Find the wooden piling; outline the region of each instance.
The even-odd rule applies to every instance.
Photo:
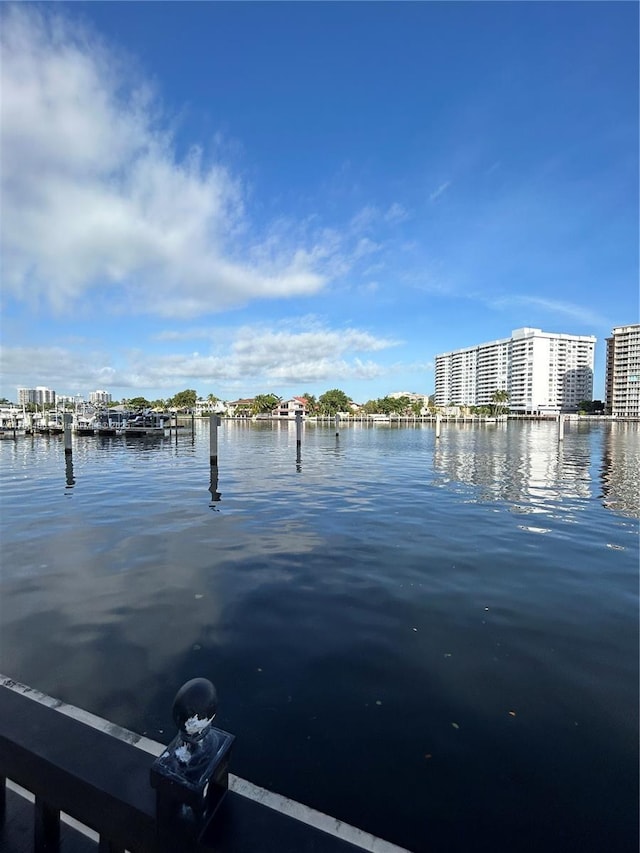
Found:
[[[562,442],[564,439],[565,417],[560,413],[558,415],[558,442]]]
[[[435,435],[436,439],[440,439],[441,427],[441,416],[440,414],[436,414],[435,423],[435,431],[436,429]]]
[[[65,413],[63,416],[64,434],[64,450],[66,456],[72,454],[72,425],[73,415]]]
[[[210,466],[218,466],[218,428],[220,421],[219,416],[215,414],[211,414],[209,419],[210,423]]]
[[[296,424],[296,447],[299,452],[301,448],[302,438],[302,412],[298,410],[295,414]]]
[[[340,415],[336,413],[335,418],[335,428],[336,432],[335,433],[336,437],[339,436],[339,431]]]

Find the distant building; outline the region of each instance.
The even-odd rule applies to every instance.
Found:
[[[89,393],[89,402],[94,405],[98,404],[102,404],[109,405],[112,401],[112,395],[106,391],[102,390],[97,390]]]
[[[272,413],[274,417],[289,418],[295,418],[297,412],[301,412],[304,416],[307,412],[307,399],[303,397],[295,397],[281,401]]]
[[[387,395],[389,398],[394,399],[408,398],[412,404],[418,402],[427,405],[429,400],[429,395],[425,394],[421,394],[414,392],[393,392]]]
[[[614,416],[627,417],[640,417],[640,324],[615,327],[612,331],[611,337],[607,338],[605,400],[606,411]]]
[[[194,409],[196,416],[202,416],[215,413],[219,414],[227,412],[227,404],[221,399],[210,400],[210,399],[199,398],[196,401]]]
[[[36,404],[39,405],[56,403],[56,392],[43,386],[39,386],[33,389],[23,388],[18,388],[18,405]]]
[[[506,405],[513,411],[523,413],[555,413],[576,408],[579,401],[592,399],[595,337],[552,333],[533,328],[524,328],[513,331],[510,338],[501,339],[438,355],[435,360],[435,405],[490,406],[495,391],[507,391],[510,396]]]
[[[252,413],[252,409],[255,399],[253,398],[241,398],[227,403],[227,414],[231,417],[250,417]]]
[[[68,405],[72,407],[77,405],[79,403],[83,401],[80,395],[75,396],[71,395],[64,395],[56,394],[56,403],[59,404]]]

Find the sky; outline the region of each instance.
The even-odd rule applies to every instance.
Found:
[[[0,3],[1,47],[0,153],[1,395],[17,401],[17,388],[43,385],[70,396],[105,389],[115,398],[165,399],[187,388],[229,400],[268,392],[284,397],[341,388],[357,403],[398,391],[433,392],[435,354],[503,337],[524,325],[567,334],[597,335],[594,398],[604,397],[605,339],[615,325],[638,322],[638,3],[614,2],[261,2]]]

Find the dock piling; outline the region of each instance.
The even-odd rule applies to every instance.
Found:
[[[64,434],[64,448],[65,456],[72,455],[72,425],[73,415],[65,413],[63,416]]]
[[[335,419],[335,428],[336,432],[335,433],[336,437],[339,436],[339,431],[340,415],[336,412]]]
[[[302,411],[295,412],[296,428],[296,447],[299,452],[301,448],[302,438]]]
[[[296,427],[296,469],[298,473],[302,471],[301,464],[301,456],[302,434],[302,423],[303,413],[299,411],[295,413]]]
[[[558,415],[558,442],[562,442],[564,439],[565,417],[560,413]]]
[[[218,428],[220,421],[219,415],[213,414],[209,417],[210,423],[210,466],[218,466]]]
[[[438,412],[438,414],[436,414],[435,423],[436,421],[435,427],[435,431],[436,429],[435,435],[436,439],[440,439],[441,427],[441,416]]]

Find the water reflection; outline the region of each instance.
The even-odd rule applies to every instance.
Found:
[[[219,470],[217,465],[210,465],[210,478],[209,491],[211,495],[210,507],[212,510],[219,511],[219,508],[215,504],[221,501],[221,494],[218,490]]]
[[[602,496],[603,506],[619,513],[633,517],[640,515],[640,444],[637,424],[622,424],[612,423],[604,436],[601,472]]]
[[[476,429],[448,430],[444,439],[436,444],[434,451],[434,470],[453,480],[479,487],[482,500],[504,500],[524,504],[523,511],[546,511],[545,506],[575,499],[586,500],[592,496],[591,451],[588,435],[573,434],[570,440],[559,444],[554,429],[532,424],[522,428],[480,431]]]
[[[637,517],[640,512],[640,438],[637,424],[607,424],[603,428],[601,445],[587,423],[571,424],[564,442],[558,443],[555,430],[545,425],[532,424],[513,429],[479,431],[474,428],[450,430],[434,448],[434,471],[450,480],[479,487],[481,500],[505,500],[521,504],[520,509],[525,512],[548,511],[551,505],[569,502],[571,509],[579,509],[581,503],[594,497],[595,474],[592,469],[601,446],[602,458],[600,474],[604,507],[625,515]]]
[[[69,454],[65,456],[65,460],[66,491],[72,489],[75,484],[72,456]]]
[[[288,424],[227,424],[219,439],[226,498],[222,513],[218,466],[210,466],[209,496],[205,491],[210,439],[204,427],[192,454],[190,440],[128,443],[119,438],[74,443],[74,501],[60,501],[63,445],[47,438],[0,444],[3,568],[0,578],[0,670],[133,729],[164,738],[175,686],[202,673],[212,677],[225,697],[222,725],[242,736],[236,772],[422,852],[472,850],[481,831],[506,832],[493,849],[521,850],[523,827],[538,833],[527,849],[558,853],[622,849],[619,815],[637,795],[637,768],[632,758],[637,741],[637,542],[631,539],[633,524],[602,507],[600,482],[611,511],[630,505],[639,473],[637,432],[609,430],[609,425],[570,424],[559,449],[555,425],[510,424],[505,428],[447,427],[433,450],[433,429],[343,428],[339,446],[331,426],[307,430],[302,475],[293,471],[295,432]],[[524,536],[510,513],[478,504],[481,497],[548,514],[526,530],[549,530],[546,537]],[[391,799],[384,784],[390,765],[402,767],[406,796]],[[538,822],[552,803],[554,821]],[[452,839],[452,826],[467,828]],[[296,762],[279,760],[294,752]]]

